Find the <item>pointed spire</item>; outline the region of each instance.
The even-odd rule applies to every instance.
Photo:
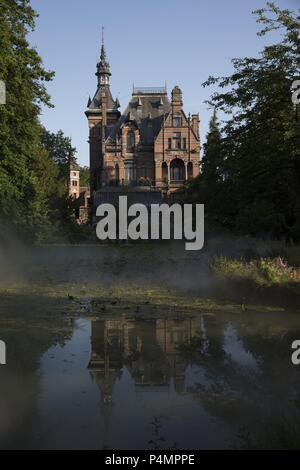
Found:
[[[109,69],[109,66],[106,55],[104,40],[104,27],[102,27],[102,41],[101,52],[100,61],[104,67],[105,64]]]
[[[102,43],[101,48],[100,61],[97,65],[97,71],[96,75],[98,78],[98,86],[104,86],[109,85],[109,76],[111,76],[109,63],[107,58],[106,53],[104,42],[104,27],[102,27]]]
[[[89,95],[88,103],[87,104],[87,108],[89,108],[91,104],[92,100],[91,102],[91,98]]]

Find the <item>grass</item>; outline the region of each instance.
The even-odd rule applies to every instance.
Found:
[[[300,268],[292,266],[290,266],[286,260],[279,256],[272,258],[260,258],[253,260],[246,260],[245,258],[235,259],[223,256],[216,256],[211,259],[209,266],[211,273],[215,275],[227,278],[251,281],[260,286],[265,285],[289,285],[292,287],[300,287]]]
[[[138,287],[131,285],[116,285],[108,287],[101,287],[91,286],[87,289],[79,291],[77,286],[68,286],[67,290],[56,286],[18,286],[7,288],[0,288],[0,298],[6,298],[28,296],[47,299],[60,300],[66,305],[72,306],[72,310],[80,309],[80,306],[84,306],[86,313],[92,313],[104,315],[107,312],[112,313],[113,311],[128,310],[142,314],[146,312],[154,314],[162,311],[172,313],[203,313],[234,312],[239,313],[245,311],[246,306],[238,303],[207,298],[201,296],[182,294],[173,289],[164,289],[157,287]],[[248,304],[247,311],[265,312],[282,311],[285,309],[268,305]]]
[[[300,268],[294,266],[283,257],[282,247],[269,247],[268,257],[261,258],[254,249],[246,251],[244,246],[239,249],[240,258],[226,257],[218,250],[219,256],[213,256],[209,251],[193,254],[180,251],[177,246],[171,250],[161,246],[159,251],[148,246],[123,250],[117,246],[107,254],[99,250],[54,250],[50,254],[42,249],[32,255],[32,260],[26,262],[8,276],[4,277],[5,283],[0,284],[0,300],[7,298],[35,297],[63,302],[69,309],[76,310],[81,303],[87,306],[87,310],[101,314],[105,311],[139,309],[143,312],[152,310],[155,314],[160,310],[168,312],[210,312],[231,311],[235,312],[266,311],[299,311],[300,279]],[[299,253],[299,246],[288,251],[289,259],[296,260]]]

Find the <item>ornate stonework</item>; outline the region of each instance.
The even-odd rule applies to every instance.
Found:
[[[140,88],[134,86],[131,99],[123,113],[118,112],[120,105],[118,99],[113,99],[110,89],[110,69],[105,50],[104,44],[102,44],[100,60],[97,66],[98,87],[93,100],[89,99],[86,114],[89,126],[90,162],[90,174],[91,194],[104,187],[130,185],[153,186],[168,193],[177,189],[186,181],[199,175],[200,153],[199,115],[186,115],[183,109],[182,91],[177,85],[173,88],[170,101],[165,87]]]

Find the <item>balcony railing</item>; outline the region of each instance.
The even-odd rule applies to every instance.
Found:
[[[133,94],[166,94],[167,92],[167,91],[166,87],[133,87]]]

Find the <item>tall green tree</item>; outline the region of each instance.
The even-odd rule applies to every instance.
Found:
[[[200,201],[205,204],[205,213],[210,215],[210,220],[213,221],[218,220],[217,213],[222,204],[222,197],[220,201],[219,196],[223,189],[224,171],[222,156],[222,137],[219,122],[218,122],[216,109],[215,108],[209,124],[209,128],[203,148],[203,155],[201,163],[201,175],[195,179],[187,183],[186,188],[190,199],[192,194],[193,201]]]
[[[206,137],[206,142],[204,145],[204,149],[201,168],[202,172],[201,178],[199,180],[201,187],[201,200],[205,205],[207,214],[214,214],[214,217],[210,218],[218,221],[217,212],[222,206],[223,199],[220,200],[221,189],[223,185],[224,173],[224,169],[222,163],[222,138],[217,116],[216,108],[214,111],[209,126],[209,130]]]
[[[243,232],[300,239],[300,194],[299,151],[300,121],[296,119],[295,109],[291,99],[292,82],[299,77],[300,37],[300,16],[288,10],[281,10],[269,1],[266,8],[255,11],[257,21],[264,26],[259,34],[264,35],[271,31],[281,29],[282,39],[279,43],[265,47],[258,58],[233,59],[234,72],[230,76],[219,78],[210,77],[204,85],[218,84],[222,90],[212,96],[211,102],[217,109],[227,113],[229,117],[223,129],[221,171],[225,177],[219,188],[223,204],[211,210],[216,214],[221,222]]]
[[[202,172],[202,177],[209,183],[214,185],[222,178],[222,174],[220,172],[222,169],[221,165],[222,157],[222,142],[221,133],[219,125],[217,118],[217,113],[215,108],[209,124],[209,130],[206,137],[206,142],[203,147],[204,147],[204,151],[201,168]]]
[[[64,135],[63,131],[59,130],[57,133],[53,133],[43,128],[42,132],[41,139],[42,144],[48,152],[51,159],[58,165],[59,171],[60,176],[67,182],[69,178],[70,166],[76,164],[76,148],[72,146],[71,138]]]
[[[80,166],[80,186],[83,187],[88,187],[90,184],[90,170],[88,166]]]
[[[45,70],[41,59],[36,50],[29,45],[27,38],[28,33],[34,29],[36,15],[28,0],[0,0],[0,79],[6,83],[7,96],[5,105],[0,105],[0,217],[3,223],[10,223],[21,233],[31,239],[41,239],[44,229],[48,230],[49,224],[45,194],[37,176],[36,169],[40,145],[40,128],[39,117],[42,104],[50,106],[50,100],[45,87],[45,83],[53,78],[53,73]]]

